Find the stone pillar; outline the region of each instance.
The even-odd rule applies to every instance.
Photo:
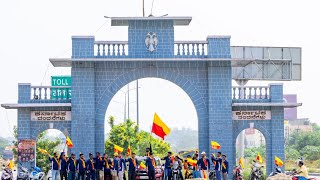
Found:
[[[271,140],[270,147],[267,147],[267,151],[268,150],[272,151],[269,154],[267,168],[267,174],[271,173],[271,172],[275,167],[274,161],[274,157],[277,156],[284,161],[285,161],[284,145],[284,107],[271,107],[271,116],[272,114],[271,127],[272,131],[271,132]],[[281,84],[270,84],[270,94],[271,102],[278,103],[284,102],[283,101],[283,85]]]
[[[93,58],[94,56],[94,47],[95,37],[93,36],[72,36],[72,58]]]
[[[88,152],[95,153],[96,149],[95,148],[96,127],[95,120],[95,71],[94,62],[73,62],[71,72],[73,80],[72,95],[72,111],[71,134],[71,138],[75,147],[71,151],[77,154],[81,152],[85,154],[85,157],[88,157]],[[99,136],[103,136],[103,134],[98,134]]]

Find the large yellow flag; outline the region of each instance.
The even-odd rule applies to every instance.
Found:
[[[69,148],[73,148],[73,144],[69,136],[67,136],[66,139],[66,144]]]
[[[188,162],[191,166],[196,167],[197,163],[197,160],[194,160],[190,158],[187,158],[187,164]]]
[[[275,156],[275,164],[280,167],[283,166],[283,162],[279,157]]]
[[[139,170],[146,169],[146,165],[142,162],[144,161],[141,161],[140,166],[139,168],[141,169]]]
[[[168,127],[160,118],[155,112],[154,116],[152,128],[152,133],[153,133],[160,137],[164,140],[164,137],[169,134],[171,130]]]
[[[123,152],[123,148],[119,146],[114,144],[114,152],[117,153]]]
[[[43,149],[39,148],[37,148],[40,153],[47,155],[49,155],[49,152]]]

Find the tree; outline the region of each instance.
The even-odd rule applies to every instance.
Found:
[[[285,159],[288,160],[296,160],[301,156],[299,151],[298,151],[295,149],[291,147],[286,147],[285,150]]]
[[[264,160],[266,156],[266,149],[265,145],[260,145],[262,146],[250,148],[246,148],[244,152],[244,157],[246,158],[255,159],[259,152],[261,156]]]
[[[149,133],[142,131],[138,132],[138,130],[137,126],[134,122],[129,119],[125,122],[118,125],[115,125],[111,122],[115,120],[110,121],[111,118],[109,118],[109,126],[110,124],[111,128],[109,135],[108,133],[108,138],[105,143],[105,150],[108,154],[112,155],[114,150],[114,144],[124,148],[124,153],[126,153],[126,150],[130,144],[131,151],[137,153],[137,155],[144,155],[145,153],[146,148],[149,147],[149,142],[151,142],[153,150],[153,151],[156,155],[161,156],[166,154],[166,152],[170,150],[170,144],[166,143],[159,139],[152,137]]]
[[[14,125],[13,130],[14,141],[12,142],[15,148],[13,148],[14,160],[16,164],[18,160],[18,129],[16,125],[15,127]]]
[[[303,154],[304,158],[311,161],[319,160],[320,158],[320,146],[307,146],[301,150],[301,154]]]
[[[57,148],[61,141],[59,138],[55,138],[54,142],[46,138],[46,135],[47,131],[42,131],[38,136],[36,144],[37,149],[36,152],[36,163],[38,167],[41,167],[44,172],[48,172],[48,171],[51,167],[51,163],[49,163],[48,156],[39,152],[38,148],[44,149],[44,150],[48,151],[48,153],[52,155],[53,153],[57,151]]]

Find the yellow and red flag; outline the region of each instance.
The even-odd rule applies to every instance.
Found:
[[[168,127],[160,118],[155,112],[154,116],[152,128],[152,133],[153,133],[160,137],[164,140],[164,137],[169,134],[171,130]]]
[[[73,148],[73,144],[69,136],[67,136],[66,139],[66,144],[69,148]]]
[[[10,170],[13,170],[14,164],[12,160],[11,160],[7,166]]]
[[[275,164],[280,167],[283,166],[283,162],[279,157],[275,156]]]
[[[140,170],[145,169],[146,169],[146,166],[142,161],[139,166]]]
[[[215,141],[211,141],[212,150],[213,149],[219,150],[221,146],[220,145],[219,143]]]
[[[49,155],[49,152],[43,149],[39,148],[37,148],[40,153],[47,155]]]
[[[205,179],[207,179],[207,175],[206,170],[202,170],[204,180]]]
[[[114,152],[117,153],[123,152],[123,148],[119,146],[114,144]]]
[[[239,163],[242,169],[244,169],[244,159],[242,157],[239,159]]]
[[[127,151],[127,156],[130,156],[131,154],[131,148],[129,144]]]
[[[187,163],[194,167],[196,167],[197,163],[197,160],[194,160],[190,158],[188,158],[187,161]]]
[[[261,163],[263,162],[261,161],[263,161],[261,156],[259,152],[257,156],[256,155],[256,160]]]

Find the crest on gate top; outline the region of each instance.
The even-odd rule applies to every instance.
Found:
[[[149,32],[146,36],[145,40],[145,44],[148,51],[151,52],[155,51],[157,47],[158,43],[158,39],[156,34],[152,32]]]

